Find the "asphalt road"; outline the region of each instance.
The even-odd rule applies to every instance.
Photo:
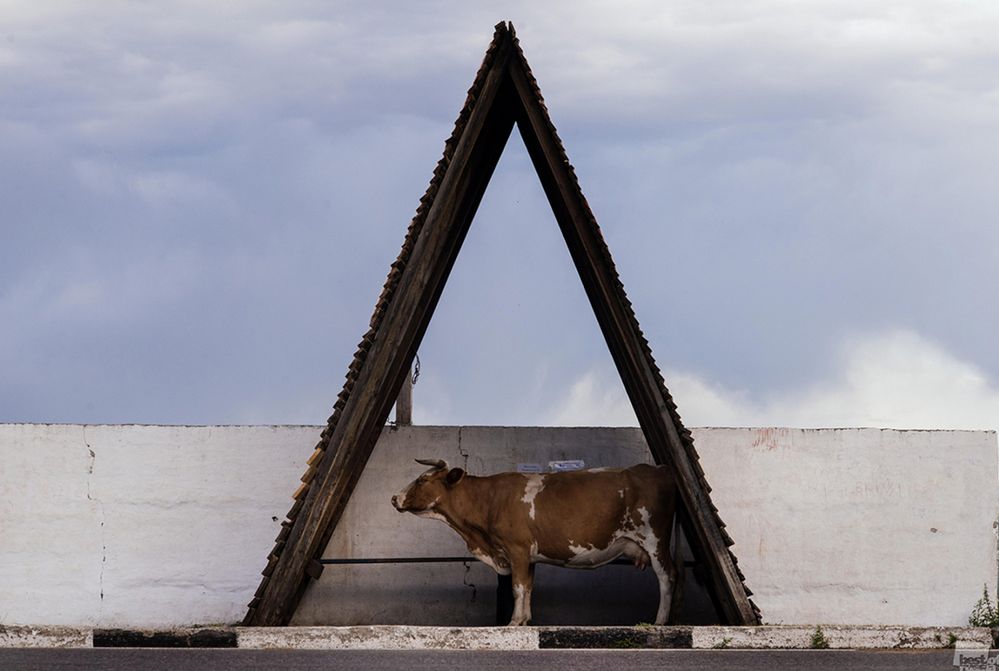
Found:
[[[242,670],[274,669],[289,670],[383,671],[393,669],[409,671],[468,669],[479,671],[510,669],[606,670],[615,668],[720,671],[742,669],[812,669],[953,670],[953,651],[852,651],[636,650],[552,650],[530,651],[317,651],[206,649],[135,649],[17,650],[0,650],[0,669],[23,671],[58,669],[141,669],[145,671]]]

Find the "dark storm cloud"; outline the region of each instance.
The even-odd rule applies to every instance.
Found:
[[[505,15],[459,4],[324,4],[159,5],[6,7],[0,35],[0,131],[5,244],[0,247],[0,407],[4,421],[323,422],[382,283],[497,20],[512,17],[652,345],[663,366],[750,398],[792,393],[850,368],[838,354],[849,340],[901,330],[927,338],[989,380],[999,376],[999,356],[991,342],[999,321],[991,288],[999,249],[993,167],[999,149],[997,11],[988,3],[949,7],[836,3],[633,4],[610,13],[593,4],[504,6]],[[424,344],[416,415],[447,422],[546,422],[562,412],[569,390],[587,380],[618,391],[607,353],[516,133],[497,172]]]

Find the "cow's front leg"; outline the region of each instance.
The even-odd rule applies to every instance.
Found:
[[[534,564],[527,559],[519,559],[511,562],[512,584],[514,596],[514,610],[509,626],[522,626],[528,624],[531,619],[531,610],[530,601],[534,575]]]

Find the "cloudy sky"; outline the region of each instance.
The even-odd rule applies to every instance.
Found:
[[[994,2],[741,2],[539,3],[199,2],[71,3],[0,0],[0,204],[0,422],[323,423],[342,382],[346,367],[498,20],[512,19],[680,411],[689,425],[753,425],[999,428],[999,305],[995,270],[999,261],[999,6]],[[415,412],[417,423],[631,424],[635,421],[521,141],[513,134],[423,344]]]

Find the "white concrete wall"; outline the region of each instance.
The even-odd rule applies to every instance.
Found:
[[[812,622],[932,625],[966,625],[970,610],[986,583],[993,597],[996,592],[997,444],[995,432],[949,431],[904,431],[869,429],[811,430],[779,429],[714,429],[695,431],[695,441],[713,489],[712,496],[737,544],[734,548],[766,622],[780,625]]]
[[[240,620],[319,430],[315,427],[211,427],[0,425],[0,624],[49,624],[115,626],[162,626],[234,622]],[[753,429],[699,429],[694,436],[718,506],[736,543],[735,550],[767,623],[963,624],[984,583],[996,591],[997,444],[995,432]],[[460,542],[441,524],[392,511],[386,498],[419,471],[409,456],[445,457],[477,474],[510,468],[517,461],[584,457],[592,466],[630,463],[647,458],[640,432],[632,429],[576,429],[418,427],[385,432],[326,556],[368,556],[464,553]],[[329,569],[303,600],[300,622],[348,616],[358,621],[415,621],[434,613],[488,623],[494,579],[483,566],[400,566],[380,575],[367,568]],[[642,588],[642,574],[612,566],[594,573],[552,569],[538,575],[552,597],[544,608],[582,609],[597,594]],[[591,582],[584,593],[564,591],[581,574]],[[476,583],[479,601],[471,605],[467,583]]]
[[[304,456],[319,435],[316,427],[193,427],[43,425],[0,425],[0,624],[50,624],[116,626],[161,626],[200,623],[230,623],[241,619],[258,580],[263,563],[289,505],[289,496],[302,472]]]

